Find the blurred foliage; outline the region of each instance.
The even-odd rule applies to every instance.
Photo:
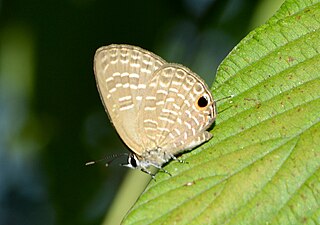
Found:
[[[101,158],[113,152],[122,152],[126,151],[104,112],[95,84],[92,67],[93,56],[96,49],[101,46],[113,43],[124,43],[136,45],[154,52],[170,62],[182,63],[205,78],[209,83],[213,82],[217,66],[233,47],[251,30],[252,18],[260,1],[248,0],[208,0],[150,1],[146,0],[130,1],[76,0],[54,1],[42,1],[2,0],[0,4],[0,164],[0,225],[31,224],[100,224],[116,193],[127,169],[113,166],[106,169],[102,164],[87,168],[83,165],[88,160]],[[265,20],[274,13],[260,8],[259,18],[265,12]],[[278,4],[283,1],[274,1]]]

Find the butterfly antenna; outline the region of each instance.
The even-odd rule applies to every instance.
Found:
[[[214,101],[216,102],[227,99],[235,97],[233,96],[235,95],[231,95],[224,97],[217,100]]]
[[[84,164],[87,166],[92,165],[103,161],[107,161],[106,164],[106,166],[109,166],[114,160],[119,158],[123,156],[128,156],[128,153],[123,153],[119,154],[113,154],[106,157],[105,158],[93,161],[90,161]]]
[[[235,97],[233,96],[235,95],[230,95],[225,97],[224,97],[217,100],[215,100],[215,104],[216,103],[223,100],[231,98]],[[228,107],[222,110],[219,110],[218,114],[219,113],[220,114],[225,111],[232,107],[233,106],[228,106]]]

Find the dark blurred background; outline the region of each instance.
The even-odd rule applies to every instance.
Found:
[[[101,158],[112,153],[127,151],[112,127],[105,113],[96,88],[93,72],[93,56],[96,48],[113,43],[124,43],[136,45],[154,52],[169,62],[183,63],[204,78],[210,87],[214,79],[217,66],[233,47],[252,29],[266,20],[283,1],[231,0],[161,0],[156,1],[144,0],[129,1],[83,0],[46,1],[42,0],[0,0],[0,225],[77,224],[82,225],[101,224],[128,169],[116,166],[104,167],[103,163],[88,167],[83,166],[86,161]]]

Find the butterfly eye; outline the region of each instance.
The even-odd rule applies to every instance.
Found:
[[[129,166],[130,164],[132,168],[136,168],[137,166],[137,162],[134,155],[130,155],[128,159]]]
[[[199,97],[196,103],[196,105],[200,110],[206,107],[207,105],[208,107],[209,102],[208,97],[205,95],[203,95]]]

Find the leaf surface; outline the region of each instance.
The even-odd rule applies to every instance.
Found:
[[[173,176],[158,172],[156,181],[152,181],[124,219],[123,224],[285,224],[320,224],[320,62],[320,1],[290,1],[285,2],[277,13],[265,24],[252,32],[238,44],[220,65],[212,91],[217,100],[232,94],[232,101],[218,101],[219,114],[215,126],[211,131],[214,137],[208,142],[188,153],[183,154],[182,158],[189,163],[171,162],[165,167]]]

